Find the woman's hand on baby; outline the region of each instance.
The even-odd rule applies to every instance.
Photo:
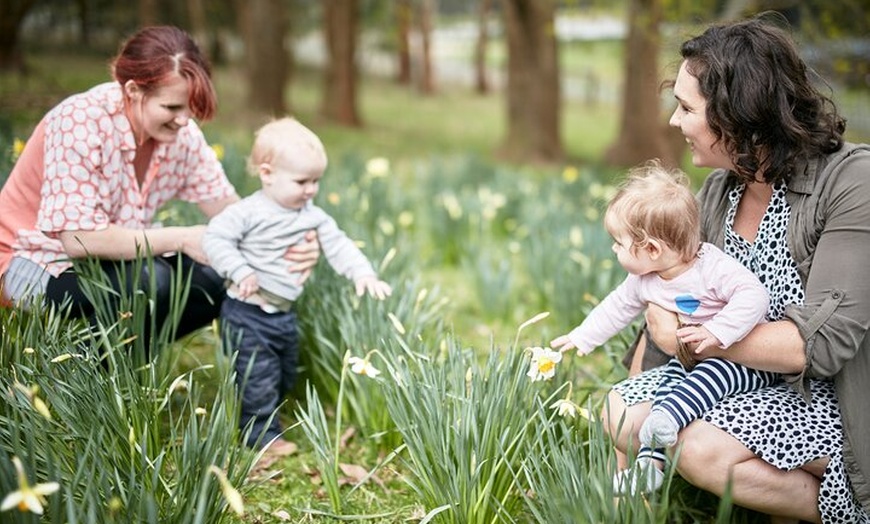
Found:
[[[283,258],[292,263],[287,270],[292,273],[300,273],[296,284],[301,285],[308,279],[317,263],[320,255],[320,244],[315,230],[309,230],[306,234],[303,241],[288,248]]]
[[[674,356],[677,352],[677,340],[676,332],[679,327],[679,320],[676,314],[657,305],[649,303],[645,315],[647,330],[653,342],[657,346],[664,352],[670,356]]]
[[[202,246],[202,239],[206,229],[206,225],[197,225],[186,227],[177,227],[179,236],[178,241],[178,250],[200,264],[208,265],[208,258]]]
[[[379,300],[383,300],[384,299],[392,294],[392,289],[390,285],[374,276],[367,276],[359,279],[355,282],[356,292],[357,296],[361,296],[367,292],[371,296]]]
[[[676,332],[678,339],[685,344],[693,346],[693,352],[696,354],[702,354],[707,348],[717,348],[721,347],[721,341],[708,330],[702,326],[688,326],[678,329]]]

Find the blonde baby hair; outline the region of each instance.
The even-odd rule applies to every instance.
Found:
[[[689,185],[688,177],[680,169],[667,169],[657,160],[651,160],[630,170],[607,208],[604,218],[604,224],[610,236],[628,235],[636,247],[643,247],[652,239],[656,239],[678,253],[686,262],[696,256],[700,245],[700,227],[699,206]]]
[[[325,149],[321,141],[314,132],[292,117],[285,117],[271,121],[264,125],[256,132],[253,146],[248,161],[248,169],[252,175],[258,175],[261,165],[279,166],[292,170],[305,173],[318,172],[322,173],[327,168],[327,157]]]

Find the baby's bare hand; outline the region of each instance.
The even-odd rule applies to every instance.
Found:
[[[385,282],[378,279],[375,277],[372,276],[368,277],[363,277],[356,281],[355,286],[357,296],[361,296],[367,292],[371,296],[379,300],[383,300],[392,295],[392,289],[390,285]]]
[[[550,347],[561,352],[565,352],[575,348],[574,344],[571,341],[567,335],[562,335],[557,337],[550,342]]]
[[[239,294],[240,298],[247,298],[257,292],[259,288],[257,278],[255,274],[252,274],[245,278],[238,284]]]

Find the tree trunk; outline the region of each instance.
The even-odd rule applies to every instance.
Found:
[[[475,48],[474,60],[475,76],[475,91],[479,94],[486,94],[490,91],[490,87],[486,70],[486,57],[489,40],[488,25],[489,13],[491,5],[491,0],[479,0],[478,9],[478,37]]]
[[[675,165],[676,157],[667,139],[666,124],[661,117],[658,72],[658,54],[660,46],[659,27],[662,15],[661,0],[630,0],[628,9],[629,31],[625,45],[625,76],[622,97],[622,113],[618,138],[605,154],[605,162],[615,166],[632,166],[653,158],[660,158],[665,164]]]
[[[419,30],[421,38],[420,57],[419,62],[421,66],[419,85],[420,92],[426,95],[434,94],[436,90],[435,86],[434,71],[432,57],[432,34],[434,23],[435,9],[435,0],[421,0],[420,5]]]
[[[328,54],[325,77],[325,93],[321,113],[328,119],[347,126],[358,127],[362,125],[357,109],[357,69],[355,59],[359,15],[357,0],[323,0],[324,12],[324,32]]]
[[[397,32],[397,56],[398,66],[396,82],[400,84],[405,85],[410,85],[412,76],[411,69],[411,64],[410,45],[409,41],[412,15],[412,9],[411,0],[396,0],[395,5],[395,12]]]
[[[26,69],[20,47],[19,39],[20,27],[28,11],[34,4],[36,0],[2,0],[0,4],[0,71],[17,71],[23,73]]]
[[[190,32],[195,41],[203,52],[209,53],[211,49],[211,43],[209,40],[209,34],[206,15],[203,0],[187,0],[187,9],[190,22]]]
[[[510,160],[550,162],[562,160],[564,154],[561,141],[560,126],[561,101],[557,43],[554,29],[555,9],[553,0],[503,0],[508,53],[507,92],[507,136],[501,149],[501,154]]]
[[[158,0],[139,0],[138,7],[138,17],[140,26],[152,26],[158,24]]]
[[[80,32],[80,42],[83,47],[88,48],[91,42],[91,9],[87,0],[76,0],[76,3],[78,15],[78,20]]]
[[[286,8],[282,0],[247,0],[242,8],[245,12],[243,17],[245,41],[245,58],[247,69],[248,91],[248,104],[256,111],[280,117],[287,112],[284,96],[285,87],[288,79],[289,61],[284,45],[287,29]]]

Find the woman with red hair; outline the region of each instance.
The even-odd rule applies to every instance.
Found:
[[[142,28],[123,44],[111,67],[114,80],[69,97],[47,113],[32,134],[0,194],[0,288],[3,302],[26,306],[42,296],[47,302],[59,304],[70,299],[73,313],[91,317],[95,311],[82,290],[72,260],[94,256],[117,289],[129,279],[138,256],[151,256],[141,287],[156,283],[154,315],[159,329],[168,314],[172,276],[180,267],[191,280],[191,290],[178,327],[178,337],[206,324],[217,317],[224,294],[223,280],[210,268],[200,245],[205,226],[153,227],[154,213],[169,200],[178,199],[196,204],[209,219],[239,197],[194,119],[205,121],[215,114],[217,102],[207,61],[189,35],[174,26]],[[310,270],[318,258],[317,243],[311,241],[287,256],[296,269]]]

